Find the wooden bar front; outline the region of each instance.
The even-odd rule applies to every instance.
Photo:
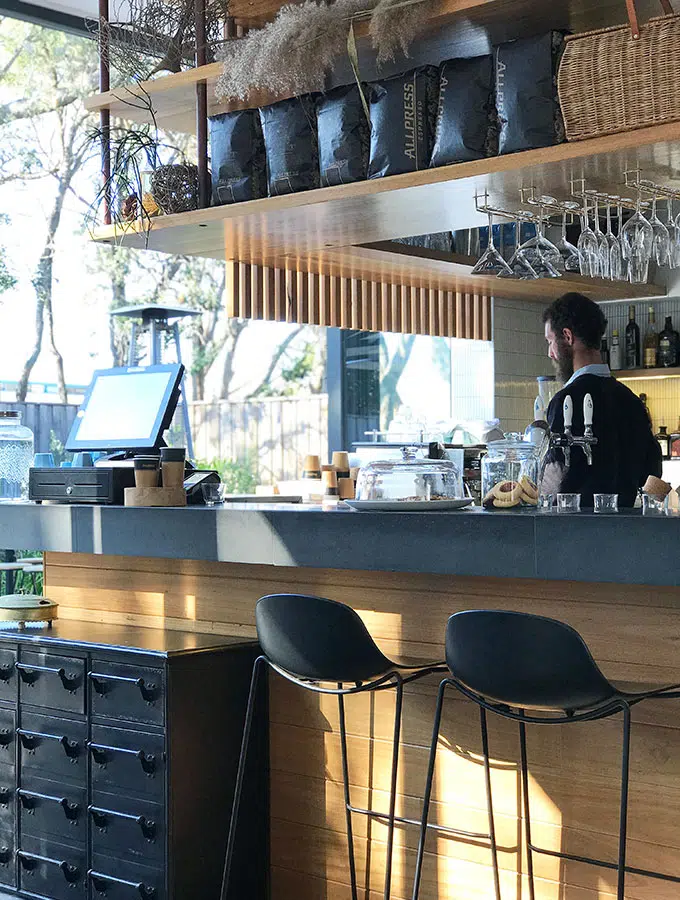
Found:
[[[680,588],[329,570],[58,553],[46,553],[46,595],[60,603],[60,617],[254,636],[254,603],[267,592],[291,590],[331,597],[355,607],[384,652],[430,659],[442,658],[445,621],[456,610],[486,607],[534,612],[559,618],[580,630],[607,676],[633,681],[680,682]],[[304,692],[272,676],[271,685],[272,900],[350,900],[336,700]],[[539,846],[616,860],[621,727],[618,716],[605,721],[564,726],[534,726],[528,731],[533,837]],[[634,709],[629,826],[629,865],[680,876],[680,701],[644,703]],[[452,691],[445,710],[436,773],[432,820],[457,828],[481,832],[487,831],[478,711]],[[386,810],[394,695],[388,692],[347,700],[352,800],[356,805]],[[490,738],[503,900],[525,900],[529,895],[521,846],[520,783],[516,726],[492,716]],[[421,899],[431,900],[490,900],[494,889],[488,846],[440,835],[429,836]],[[405,701],[398,813],[419,818],[438,677],[409,686]],[[539,900],[593,900],[615,896],[616,872],[534,855]],[[369,900],[382,898],[386,828],[355,815],[355,842],[361,881]],[[398,828],[395,844],[393,898],[410,900],[417,828]],[[632,900],[678,900],[678,884],[629,875],[626,896]]]

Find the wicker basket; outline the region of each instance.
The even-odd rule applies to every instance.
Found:
[[[633,3],[628,0],[629,24],[568,37],[558,76],[558,90],[568,141],[575,141],[680,120],[680,92],[677,81],[680,70],[680,15],[672,14],[652,19],[640,28]],[[660,0],[665,11],[671,10],[668,0]]]

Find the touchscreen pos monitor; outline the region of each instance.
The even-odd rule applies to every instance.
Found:
[[[164,445],[163,434],[170,425],[178,402],[184,367],[180,364],[123,367],[96,371],[72,426],[65,448],[70,452],[85,451],[100,451],[104,452],[154,450]]]

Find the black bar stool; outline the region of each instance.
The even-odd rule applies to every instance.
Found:
[[[293,594],[275,594],[262,597],[256,605],[256,628],[263,654],[254,662],[226,852],[221,900],[227,898],[238,816],[259,675],[263,668],[269,667],[291,682],[305,689],[338,697],[340,734],[352,898],[358,900],[357,881],[352,828],[352,813],[359,813],[387,821],[388,827],[384,897],[389,900],[391,888],[391,872],[395,821],[408,821],[395,815],[397,776],[404,685],[431,673],[446,671],[445,663],[402,664],[387,658],[375,644],[358,614],[346,605],[318,597]],[[351,806],[350,797],[344,698],[347,695],[393,688],[396,692],[389,808],[386,814]]]
[[[680,685],[655,685],[643,690],[630,690],[632,686],[608,680],[599,669],[582,637],[571,627],[557,620],[525,613],[487,610],[459,612],[449,617],[446,633],[446,661],[451,674],[440,683],[425,791],[424,805],[412,900],[418,899],[436,753],[444,696],[447,686],[452,685],[479,706],[486,768],[487,803],[492,811],[486,728],[487,710],[518,722],[530,900],[535,898],[533,854],[538,853],[618,871],[617,900],[624,900],[625,877],[627,872],[680,884],[680,877],[626,866],[626,852],[631,714],[631,707],[643,700],[653,698],[678,698]],[[538,847],[532,844],[526,738],[526,724],[562,724],[600,720],[619,713],[623,713],[618,861],[613,862]],[[492,842],[495,886],[498,894],[499,877],[497,856]]]

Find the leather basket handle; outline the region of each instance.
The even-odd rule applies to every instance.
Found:
[[[633,39],[638,39],[640,35],[640,29],[637,11],[635,5],[635,0],[626,0],[627,11]],[[669,15],[675,14],[672,6],[670,0],[660,0],[660,1],[664,14]]]

